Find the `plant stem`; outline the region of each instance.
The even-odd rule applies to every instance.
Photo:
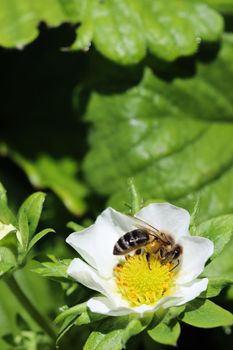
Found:
[[[21,303],[28,313],[32,318],[40,327],[46,333],[54,340],[56,339],[56,333],[53,327],[50,323],[38,310],[32,303],[21,288],[17,281],[12,274],[11,276],[7,276],[9,277],[5,279],[4,280],[8,287],[20,303]]]

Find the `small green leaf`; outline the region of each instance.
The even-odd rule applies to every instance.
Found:
[[[54,233],[55,231],[53,229],[49,228],[47,229],[45,229],[41,231],[34,236],[30,242],[28,247],[28,251],[30,251],[35,244],[46,235],[49,233]]]
[[[37,227],[41,214],[43,205],[45,198],[45,194],[41,192],[36,192],[29,196],[20,207],[19,212],[20,214],[20,211],[24,211],[27,217],[28,222],[29,234],[31,236],[33,235]]]
[[[72,221],[71,221],[67,223],[67,227],[73,230],[74,231],[78,232],[84,230],[84,227],[77,223]]]
[[[90,312],[91,311],[86,309],[86,303],[82,303],[82,304],[77,305],[68,309],[64,311],[55,319],[55,323],[61,323],[62,321],[62,325],[59,331],[56,344],[57,343],[58,344],[63,336],[74,326],[79,326],[89,324],[103,319],[107,317],[107,316]]]
[[[53,280],[63,282],[67,282],[68,277],[67,273],[67,269],[71,261],[71,259],[65,259],[61,260],[54,257],[53,256],[54,261],[49,262],[45,262],[41,263],[41,267],[35,268],[33,271],[40,275],[44,277],[47,277]],[[52,260],[51,257],[49,258]]]
[[[16,236],[16,231],[12,231],[5,236],[5,237],[0,240],[0,245],[1,247],[5,247],[11,250],[14,255],[17,256],[18,250],[18,240]]]
[[[56,346],[59,347],[58,345],[60,341],[67,332],[73,327],[78,316],[72,316],[67,318],[66,318],[63,323],[61,327],[57,336],[56,342]]]
[[[18,219],[19,235],[19,239],[22,247],[22,251],[25,252],[27,250],[29,239],[29,227],[27,214],[26,210],[22,207],[21,207],[18,214]]]
[[[233,1],[231,0],[204,0],[205,3],[214,8],[220,12],[224,14],[232,14],[233,12]],[[199,0],[194,0],[197,1],[199,2]]]
[[[65,158],[58,160],[48,155],[41,155],[35,160],[31,160],[15,152],[9,152],[9,154],[12,158],[26,173],[29,179],[34,186],[42,188],[49,188],[61,199],[66,207],[75,215],[80,215],[84,213],[86,209],[86,205],[84,198],[87,194],[87,189],[78,179],[76,175],[77,165],[75,161],[69,158]]]
[[[56,322],[58,324],[62,322],[57,338],[56,343],[58,345],[63,336],[76,324],[76,321],[80,314],[86,310],[86,303],[82,303],[69,308],[65,310],[60,314],[59,314],[55,320],[55,324]]]
[[[58,323],[62,322],[67,318],[71,316],[77,316],[85,312],[87,308],[87,303],[85,302],[80,304],[79,304],[69,308],[60,313],[56,318],[54,322],[58,324]]]
[[[228,311],[208,300],[198,299],[188,303],[185,310],[184,314],[179,318],[184,322],[191,325],[196,327],[207,328],[212,328],[222,326],[228,326],[233,324],[233,314]]]
[[[229,279],[222,277],[210,277],[212,276],[208,277],[208,285],[207,290],[200,295],[200,297],[207,298],[211,298],[216,296],[220,293],[222,289],[233,284],[233,277],[232,279],[228,278]]]
[[[179,322],[175,319],[171,321],[168,324],[162,321],[160,324],[153,329],[149,331],[148,332],[148,333],[153,340],[162,344],[169,345],[176,345],[181,331]]]
[[[101,314],[93,313],[89,310],[88,309],[84,312],[76,319],[75,324],[75,325],[79,326],[87,324],[101,320],[107,317],[106,315]]]
[[[224,248],[229,242],[231,238],[233,235],[233,215],[224,215],[209,220],[202,223],[197,227],[195,232],[194,235],[197,235],[205,237],[213,241],[214,245],[214,253],[211,257],[210,259],[212,260],[218,255],[219,255]]]
[[[9,224],[16,225],[16,219],[14,215],[9,208],[7,204],[7,198],[6,191],[2,184],[0,182],[0,222],[4,223],[5,224]]]
[[[10,270],[11,269],[16,265],[16,260],[15,256],[12,251],[8,248],[6,247],[0,246],[0,277]]]

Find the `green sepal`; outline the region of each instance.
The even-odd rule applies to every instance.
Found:
[[[153,316],[149,315],[143,318],[133,315],[128,316],[114,317],[109,317],[100,322],[97,326],[95,331],[92,332],[88,338],[84,346],[84,350],[101,350],[105,349],[118,350],[122,350],[125,346],[127,341],[133,336],[142,332],[148,325],[151,321]]]

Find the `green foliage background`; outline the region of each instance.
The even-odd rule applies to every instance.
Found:
[[[66,223],[72,221],[88,226],[108,204],[125,212],[130,198],[127,192],[127,179],[132,176],[145,203],[152,201],[168,201],[193,211],[198,200],[198,212],[195,220],[200,236],[209,226],[214,233],[224,232],[226,241],[224,247],[218,242],[217,248],[224,251],[208,267],[206,274],[210,280],[210,294],[215,297],[219,292],[215,277],[221,275],[224,281],[233,281],[232,232],[233,188],[233,91],[232,87],[233,69],[233,0],[168,0],[108,0],[46,0],[0,0],[0,44],[1,96],[0,161],[0,180],[7,189],[10,206],[15,212],[25,198],[36,190],[44,190],[47,194],[39,228],[52,227],[58,232],[41,241],[32,253],[36,258],[17,274],[17,279],[24,287],[29,297],[53,320],[63,304],[74,305],[88,297],[84,288],[48,280],[32,272],[40,266],[38,260],[48,260],[47,254],[70,260],[75,254],[63,243],[70,230]],[[51,347],[38,332],[38,328],[24,311],[4,284],[0,283],[0,349],[46,349]],[[182,323],[182,330],[178,345],[179,349],[195,349],[200,343],[215,349],[224,346],[229,349],[232,339],[228,328],[214,331],[198,329]],[[79,320],[80,328],[73,327],[61,340],[61,349],[81,348],[91,329],[82,325],[87,321]],[[93,347],[92,339],[99,339],[95,331],[85,345],[85,349],[98,349],[110,348],[112,339],[117,343],[121,337],[130,338],[131,327],[125,328],[125,320],[120,320],[119,330],[106,344]],[[140,339],[136,337],[129,340],[127,349],[143,349],[168,348],[152,341],[144,332]],[[220,305],[232,311],[232,289],[226,289],[215,298]],[[171,324],[168,317],[159,335],[151,330],[151,338],[158,340]],[[175,324],[168,345],[173,344],[180,331],[179,324]],[[13,345],[4,340],[9,333],[14,334]],[[22,326],[16,314],[20,314],[26,324]],[[107,325],[102,321],[101,340]],[[134,329],[142,330],[145,325],[139,324]],[[190,319],[187,324],[196,324]],[[219,216],[215,221],[207,221]]]

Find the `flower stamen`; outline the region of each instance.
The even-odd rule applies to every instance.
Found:
[[[153,254],[143,253],[143,254],[131,256],[127,256],[125,261],[122,263],[117,265],[114,270],[116,283],[121,294],[126,299],[127,299],[131,306],[138,306],[142,304],[150,305],[155,303],[164,296],[169,294],[172,284],[175,271],[172,271],[173,266],[172,262],[163,263]]]

